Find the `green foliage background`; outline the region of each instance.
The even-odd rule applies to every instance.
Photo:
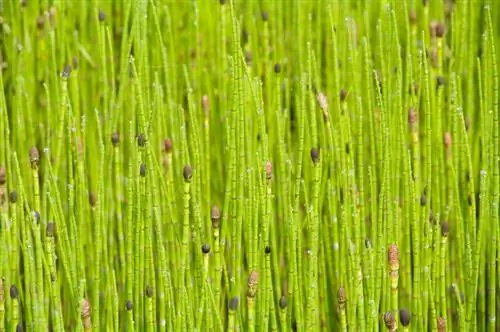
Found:
[[[397,331],[498,331],[500,270],[498,255],[500,176],[497,46],[500,28],[500,7],[494,0],[476,1],[457,0],[291,1],[186,1],[93,1],[0,0],[0,303],[0,331],[238,331]]]

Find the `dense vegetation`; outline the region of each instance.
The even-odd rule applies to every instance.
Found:
[[[497,54],[500,26],[500,8],[495,1],[440,0],[308,1],[125,0],[121,1],[0,0],[0,327],[0,331],[293,331],[406,331],[499,331],[496,317],[500,309],[498,248],[500,181],[499,108]]]

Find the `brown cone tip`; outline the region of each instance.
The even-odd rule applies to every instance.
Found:
[[[425,194],[424,192],[421,196],[420,201],[421,206],[425,206],[427,201],[427,199]]]
[[[16,327],[16,332],[23,332],[23,327],[22,323],[18,323]]]
[[[441,38],[444,36],[445,32],[445,27],[443,23],[439,22],[435,24],[435,33],[436,37]]]
[[[218,206],[216,205],[214,205],[211,210],[211,219],[214,220],[219,220],[221,216],[220,210]]]
[[[391,330],[394,327],[395,321],[393,314],[389,311],[385,313],[383,318],[384,320],[384,322],[387,328]]]
[[[131,300],[127,300],[126,305],[126,307],[127,311],[131,311],[133,308],[133,304]]]
[[[348,93],[347,94],[347,89],[346,91],[343,87],[340,92],[340,99],[341,101],[345,101],[347,97]]]
[[[203,95],[201,100],[203,111],[204,109],[205,113],[206,115],[209,109],[209,99],[208,95]]]
[[[38,29],[41,30],[44,28],[45,19],[43,15],[39,15],[41,16],[38,16],[36,24]]]
[[[274,66],[274,72],[277,74],[281,72],[281,67],[280,63],[276,63]]]
[[[399,313],[401,325],[405,327],[409,326],[410,322],[411,316],[410,312],[406,309],[401,309]]]
[[[409,14],[409,19],[411,24],[414,25],[417,23],[417,14],[415,10],[411,10]]]
[[[37,211],[33,211],[33,216],[34,220],[38,225],[40,221],[40,213]]]
[[[105,12],[101,9],[99,9],[98,16],[99,21],[102,22],[105,20],[106,16]]]
[[[447,237],[449,233],[449,223],[446,221],[444,221],[441,225],[441,233],[443,237]]]
[[[154,297],[153,296],[153,288],[151,286],[147,286],[146,289],[145,293],[148,298]]]
[[[347,300],[346,291],[344,287],[339,287],[339,288],[337,292],[337,298],[338,304],[345,304]]]
[[[437,85],[438,87],[443,86],[446,84],[446,79],[442,76],[438,76],[437,79]]]
[[[266,246],[265,249],[265,254],[270,254],[271,253],[271,249],[270,246]]]
[[[193,171],[191,166],[189,165],[185,165],[183,171],[183,176],[185,181],[190,182],[190,181],[192,177],[192,173]]]
[[[272,178],[272,165],[271,161],[267,161],[265,167],[266,174],[266,178],[267,180],[271,180]]]
[[[210,251],[210,246],[207,244],[203,244],[201,248],[203,254],[208,254]]]
[[[138,135],[137,139],[137,143],[139,147],[144,147],[146,143],[146,139],[145,135],[141,133],[141,134]]]
[[[311,158],[313,162],[313,163],[317,164],[319,161],[320,157],[320,153],[319,149],[314,147],[314,148],[311,149]]]
[[[239,299],[238,297],[234,297],[230,300],[229,305],[229,309],[233,311],[237,310],[239,303]]]
[[[90,317],[90,303],[88,299],[84,299],[82,302],[81,307],[81,317],[82,319],[86,319],[86,318]]]
[[[412,107],[411,107],[408,112],[408,122],[411,126],[412,125],[416,124],[418,119],[416,110]]]
[[[120,136],[118,132],[114,132],[113,134],[112,132],[111,139],[113,146],[117,146],[119,144],[120,140]]]
[[[172,152],[173,144],[171,139],[170,138],[166,138],[163,142],[163,148],[164,152],[168,153]]]
[[[447,148],[451,147],[452,143],[452,137],[450,132],[446,132],[444,135],[444,144],[446,148]]]
[[[90,192],[89,195],[89,204],[93,207],[95,207],[97,202],[97,198],[95,194],[92,192]]]
[[[268,12],[266,11],[262,11],[261,16],[262,20],[265,22],[267,22],[269,18]]]
[[[62,76],[66,78],[68,78],[70,76],[72,69],[70,65],[66,65],[63,69]]]
[[[248,278],[248,285],[253,286],[257,284],[259,276],[258,272],[254,270],[252,270]]]
[[[32,147],[29,152],[30,163],[31,162],[33,164],[38,164],[40,158],[39,151],[36,147]]]
[[[10,288],[10,295],[11,299],[17,299],[19,295],[19,293],[18,289],[16,285],[12,285]]]
[[[393,267],[399,266],[399,250],[397,246],[393,244],[391,244],[388,249],[388,258],[389,264],[392,268]]]
[[[217,229],[218,228],[220,227],[220,219],[221,215],[219,207],[216,205],[214,205],[211,210],[211,213],[212,227]]]
[[[53,237],[55,233],[55,223],[53,222],[49,222],[48,224],[47,222],[46,233],[47,237]]]
[[[371,239],[367,237],[366,239],[365,237],[365,246],[368,250],[369,249],[373,248],[373,245]]]
[[[287,306],[288,305],[287,300],[285,296],[282,296],[280,299],[279,305],[281,309],[285,309]]]
[[[446,330],[446,322],[444,318],[443,317],[440,317],[437,319],[438,331],[441,332]]]
[[[146,164],[144,163],[143,162],[140,166],[140,175],[141,177],[145,177],[146,175]]]
[[[0,185],[4,185],[6,182],[6,170],[4,166],[0,166]]]
[[[18,195],[17,191],[13,190],[9,195],[10,202],[12,203],[16,203],[18,199]]]

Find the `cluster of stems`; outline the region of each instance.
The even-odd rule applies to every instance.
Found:
[[[498,331],[500,275],[499,253],[500,197],[500,119],[497,45],[500,41],[500,8],[494,0],[252,1],[237,0],[199,1],[124,0],[120,1],[0,1],[0,331],[412,331]]]

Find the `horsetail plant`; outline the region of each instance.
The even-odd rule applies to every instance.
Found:
[[[500,182],[500,119],[497,45],[500,39],[500,7],[492,0],[426,1],[393,0],[353,1],[152,1],[22,1],[0,1],[0,331],[10,331],[313,331],[498,331]]]

